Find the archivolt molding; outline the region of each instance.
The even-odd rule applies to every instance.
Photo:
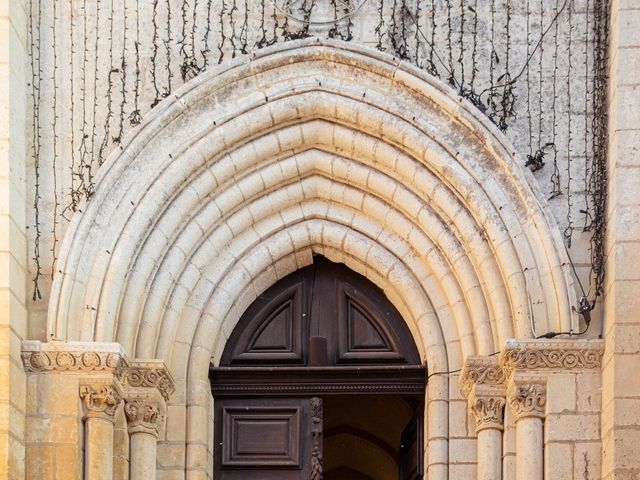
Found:
[[[284,276],[310,263],[315,252],[344,263],[380,286],[408,323],[421,354],[432,370],[445,371],[461,365],[464,356],[494,353],[509,337],[530,338],[534,323],[538,332],[571,330],[576,324],[570,308],[574,294],[561,237],[530,177],[496,128],[453,90],[418,69],[379,52],[339,42],[309,39],[277,45],[203,74],[166,99],[103,165],[97,177],[95,195],[73,218],[61,250],[49,306],[49,334],[56,340],[118,341],[137,358],[165,358],[177,381],[176,399],[201,416],[209,400],[208,367],[218,357],[241,314],[260,293]],[[429,408],[444,411],[448,394],[446,379],[432,378],[428,387],[434,396]],[[207,443],[206,435],[196,428],[187,428],[189,444]],[[434,432],[435,437],[446,438],[446,432]]]

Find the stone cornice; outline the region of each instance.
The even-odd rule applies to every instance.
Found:
[[[72,374],[84,377],[92,377],[113,375],[114,384],[122,388],[124,395],[128,395],[130,391],[149,390],[157,391],[167,401],[169,397],[175,390],[175,382],[164,361],[159,359],[145,360],[128,360],[121,345],[117,343],[95,342],[58,342],[23,341],[21,355],[26,373],[43,373]]]
[[[529,371],[534,370],[553,370],[562,371],[580,369],[595,369],[601,367],[602,357],[604,350],[604,344],[602,340],[592,340],[580,339],[578,340],[508,340],[505,348],[500,355],[500,363],[508,376],[517,370]]]
[[[124,374],[124,383],[126,387],[130,387],[135,389],[142,388],[153,388],[157,389],[166,401],[175,390],[175,381],[166,366],[163,360],[133,360],[129,363],[129,367]]]
[[[120,378],[127,366],[123,348],[117,343],[81,342],[57,342],[23,341],[21,354],[25,370],[29,373],[44,373],[48,372],[82,374],[112,374]]]

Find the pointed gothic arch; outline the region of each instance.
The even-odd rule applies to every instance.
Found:
[[[494,353],[509,337],[530,338],[536,332],[573,330],[576,322],[570,308],[574,292],[560,235],[528,172],[501,134],[482,114],[443,83],[388,55],[351,44],[310,39],[278,45],[222,66],[194,79],[158,106],[100,169],[93,198],[75,216],[63,244],[51,295],[48,326],[51,339],[120,342],[132,357],[166,359],[177,381],[176,406],[186,409],[187,468],[201,468],[208,434],[188,426],[208,417],[208,364],[218,360],[238,319],[257,296],[282,277],[311,263],[312,252],[345,264],[381,287],[406,321],[422,357],[435,372],[460,367],[464,356]],[[446,424],[435,428],[427,439],[430,463],[436,472],[447,467]],[[435,377],[428,387],[430,418],[448,416],[448,380]]]

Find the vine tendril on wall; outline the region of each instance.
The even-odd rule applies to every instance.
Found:
[[[449,84],[462,97],[471,102],[512,141],[560,211],[567,245],[571,247],[573,235],[585,235],[590,244],[591,284],[589,294],[594,299],[601,293],[603,280],[606,185],[606,102],[608,18],[607,0],[533,0],[438,0],[273,0],[201,0],[80,0],[73,9],[63,0],[32,0],[29,11],[29,49],[31,56],[31,136],[34,165],[33,194],[33,299],[41,298],[40,278],[52,272],[67,221],[94,192],[94,176],[108,155],[143,118],[178,86],[225,60],[282,42],[316,35],[372,45],[418,67]]]

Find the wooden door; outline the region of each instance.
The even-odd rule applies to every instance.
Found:
[[[273,398],[255,399],[227,398],[216,401],[214,463],[216,480],[320,480],[322,476],[322,402],[320,398]]]
[[[338,366],[361,365],[420,365],[420,359],[410,332],[399,313],[380,289],[364,277],[339,264],[331,262],[321,257],[314,257],[314,264],[291,274],[263,293],[244,313],[227,344],[221,360],[221,366]]]

